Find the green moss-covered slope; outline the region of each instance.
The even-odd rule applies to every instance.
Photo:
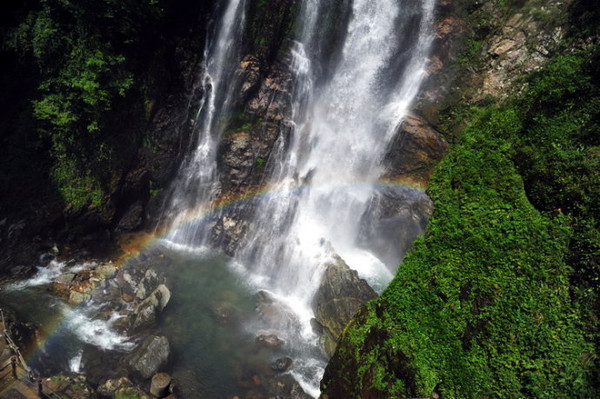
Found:
[[[595,33],[582,24],[566,39],[562,55],[556,54],[545,68],[519,81],[525,89],[500,105],[480,105],[460,112],[468,123],[444,160],[439,165],[430,182],[429,193],[436,206],[427,233],[418,240],[398,270],[398,274],[379,299],[369,303],[348,326],[322,380],[323,397],[382,398],[429,397],[434,391],[446,398],[515,397],[586,398],[600,395],[598,343],[600,232],[600,128],[599,49],[591,44],[576,52],[569,46]],[[574,2],[573,10],[579,21],[592,18],[585,2]]]

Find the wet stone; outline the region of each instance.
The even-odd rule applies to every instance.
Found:
[[[267,331],[259,331],[256,339],[256,343],[262,346],[273,349],[279,349],[286,343],[273,332]]]
[[[287,357],[283,357],[278,359],[271,363],[271,369],[277,372],[284,372],[288,370],[292,365],[293,364],[293,360],[291,358]]]

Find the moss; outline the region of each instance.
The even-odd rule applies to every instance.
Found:
[[[600,246],[598,191],[600,186],[599,107],[600,95],[599,82],[592,78],[599,65],[595,54],[583,53],[556,58],[543,70],[527,78],[528,89],[518,98],[513,98],[500,108],[494,104],[456,111],[471,118],[445,160],[440,163],[430,182],[429,194],[436,206],[426,234],[417,240],[391,284],[377,300],[368,304],[344,332],[339,348],[328,367],[323,383],[324,393],[349,393],[349,397],[405,397],[428,396],[435,390],[447,397],[594,397],[598,395],[598,293]]]

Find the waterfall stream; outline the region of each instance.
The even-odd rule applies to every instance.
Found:
[[[310,395],[318,395],[318,384],[325,362],[316,349],[316,338],[311,327],[311,301],[319,285],[324,266],[335,255],[339,255],[376,289],[381,290],[391,280],[399,259],[383,260],[359,243],[364,215],[377,194],[383,172],[382,161],[423,80],[432,33],[431,29],[435,0],[354,0],[343,4],[351,8],[335,59],[327,53],[319,30],[323,28],[323,14],[328,6],[317,0],[304,0],[301,5],[298,24],[301,28],[292,45],[290,69],[293,79],[291,120],[293,128],[289,137],[280,137],[270,155],[271,172],[266,182],[270,195],[259,203],[232,262],[232,268],[256,291],[262,290],[278,300],[292,315],[293,322],[277,326],[286,336],[291,352],[305,359],[304,366],[291,372]],[[220,121],[231,109],[236,68],[241,58],[239,43],[244,30],[244,0],[230,0],[226,6],[212,41],[207,44],[203,81],[204,99],[196,117],[197,147],[181,169],[169,210],[173,224],[166,240],[174,247],[192,248],[206,245],[205,225],[186,223],[192,212],[202,215],[210,211],[218,183],[217,150],[225,125]]]
[[[186,223],[193,213],[200,215],[207,212],[218,189],[217,150],[226,122],[224,118],[231,109],[234,93],[235,71],[240,59],[240,38],[244,31],[245,21],[245,0],[231,0],[226,5],[213,37],[209,35],[205,48],[203,59],[204,63],[201,74],[200,81],[203,97],[194,118],[194,132],[197,136],[196,147],[184,161],[174,186],[174,191],[167,212],[167,219],[173,219],[172,228],[168,238],[172,242],[189,247],[202,241],[207,232],[202,230],[199,225],[191,225]]]

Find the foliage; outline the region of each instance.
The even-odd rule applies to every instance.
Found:
[[[555,58],[546,68],[525,80],[528,86],[521,98],[513,99],[501,108],[491,104],[469,112],[471,121],[432,177],[429,193],[436,206],[427,233],[416,242],[389,287],[348,326],[324,381],[325,394],[338,384],[346,384],[353,398],[366,393],[388,397],[428,396],[435,390],[447,397],[596,397],[598,393],[598,268],[600,241],[598,198],[600,194],[599,130],[600,94],[595,72],[599,66],[594,52]]]
[[[114,153],[136,138],[117,138],[115,133],[108,130],[109,122],[119,110],[113,110],[131,90],[135,83],[134,63],[125,56],[135,53],[145,26],[160,17],[161,9],[156,1],[130,0],[125,1],[109,0],[98,0],[82,2],[73,2],[69,0],[41,0],[37,8],[30,10],[20,23],[12,30],[5,45],[21,54],[23,61],[35,64],[40,74],[37,98],[33,100],[33,116],[39,120],[39,129],[42,135],[50,139],[55,166],[53,175],[65,202],[71,203],[76,210],[88,202],[86,197],[94,196],[97,203],[99,196],[91,192],[85,193],[84,187],[95,187],[92,191],[104,186],[117,174]],[[80,178],[70,178],[76,173]]]

